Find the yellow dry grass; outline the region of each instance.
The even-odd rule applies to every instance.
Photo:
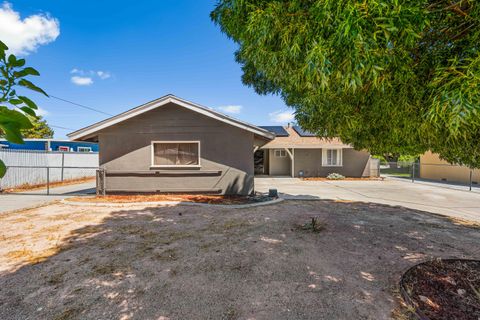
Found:
[[[46,188],[47,184],[46,183],[43,183],[39,184],[24,184],[17,187],[4,190],[2,192],[11,193],[27,191]],[[49,185],[51,187],[67,186],[68,185],[83,183],[96,180],[95,179],[95,177],[84,177],[82,178],[74,179],[55,182],[50,182]]]

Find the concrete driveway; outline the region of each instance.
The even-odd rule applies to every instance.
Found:
[[[282,178],[263,177],[254,179],[256,191],[267,192],[269,188],[276,188],[282,197],[288,199],[325,199],[370,202],[405,207],[434,213],[456,218],[463,219],[480,223],[480,193],[446,188],[440,184],[431,184],[414,183],[393,179],[387,179],[383,181],[370,180],[356,181],[306,181],[295,178]]]
[[[95,181],[90,181],[88,182],[56,187],[50,188],[50,195],[46,195],[46,189],[42,188],[24,192],[12,193],[0,193],[0,214],[3,213],[25,209],[40,206],[56,200],[64,199],[69,197],[88,194],[95,193]]]

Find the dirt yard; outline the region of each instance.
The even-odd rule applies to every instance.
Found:
[[[81,207],[57,204],[17,213],[0,216],[0,319],[273,319],[405,319],[403,309],[399,313],[398,282],[403,271],[418,262],[437,257],[479,258],[480,228],[473,226],[465,226],[447,219],[405,208],[363,203],[322,201],[286,201],[278,204],[247,209],[231,209],[184,206],[150,208],[140,207],[125,208]],[[323,227],[320,232],[312,232],[301,227],[312,218],[317,216]]]

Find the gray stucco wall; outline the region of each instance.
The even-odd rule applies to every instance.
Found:
[[[284,176],[290,176],[291,174],[291,163],[289,155],[287,153],[286,157],[276,157],[274,153],[274,149],[267,149],[267,150],[269,154],[268,158],[269,160],[269,175]]]
[[[171,104],[145,113],[105,129],[99,133],[100,165],[107,170],[106,185],[107,191],[147,192],[211,192],[223,194],[236,194],[247,195],[253,191],[253,175],[254,169],[253,156],[254,134],[179,106]],[[151,168],[151,141],[193,141],[200,140],[201,168],[178,169]]]
[[[322,167],[322,149],[294,149],[294,168],[295,176],[298,176],[298,171],[304,171],[304,175],[307,177],[325,177],[331,173],[338,173],[348,177],[361,177],[369,174],[369,160],[370,156],[368,152],[361,151],[357,151],[353,149],[343,149],[343,162],[341,167]],[[273,149],[269,150],[270,156],[270,170],[269,175],[291,175],[291,161],[289,157],[283,158],[278,158],[273,155]]]
[[[370,156],[368,152],[362,151],[357,151],[353,149],[343,149],[343,159],[341,167],[322,167],[322,149],[295,149],[295,176],[297,176],[299,171],[302,169],[307,177],[312,176],[324,177],[331,173],[338,173],[348,177],[362,177],[364,173],[368,175],[368,165]]]

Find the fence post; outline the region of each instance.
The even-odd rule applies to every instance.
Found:
[[[103,176],[102,181],[103,182],[102,189],[102,196],[105,196],[106,194],[106,170],[104,169],[103,168],[102,173]]]
[[[97,180],[96,178],[97,185],[96,192],[97,196],[100,195],[104,196],[106,194],[105,185],[105,175],[106,177],[105,169],[101,168],[102,169],[97,170]]]
[[[412,165],[412,183],[416,182],[415,181],[415,162],[413,162]]]
[[[62,156],[61,169],[61,180],[63,183],[64,179],[64,162],[65,152],[62,152]]]
[[[50,185],[49,187],[50,182],[50,178],[49,176],[50,172],[50,168],[48,166],[46,167],[47,171],[47,195],[51,194],[50,193]]]
[[[473,171],[474,170],[470,169],[469,178],[469,191],[472,191],[472,181]]]

